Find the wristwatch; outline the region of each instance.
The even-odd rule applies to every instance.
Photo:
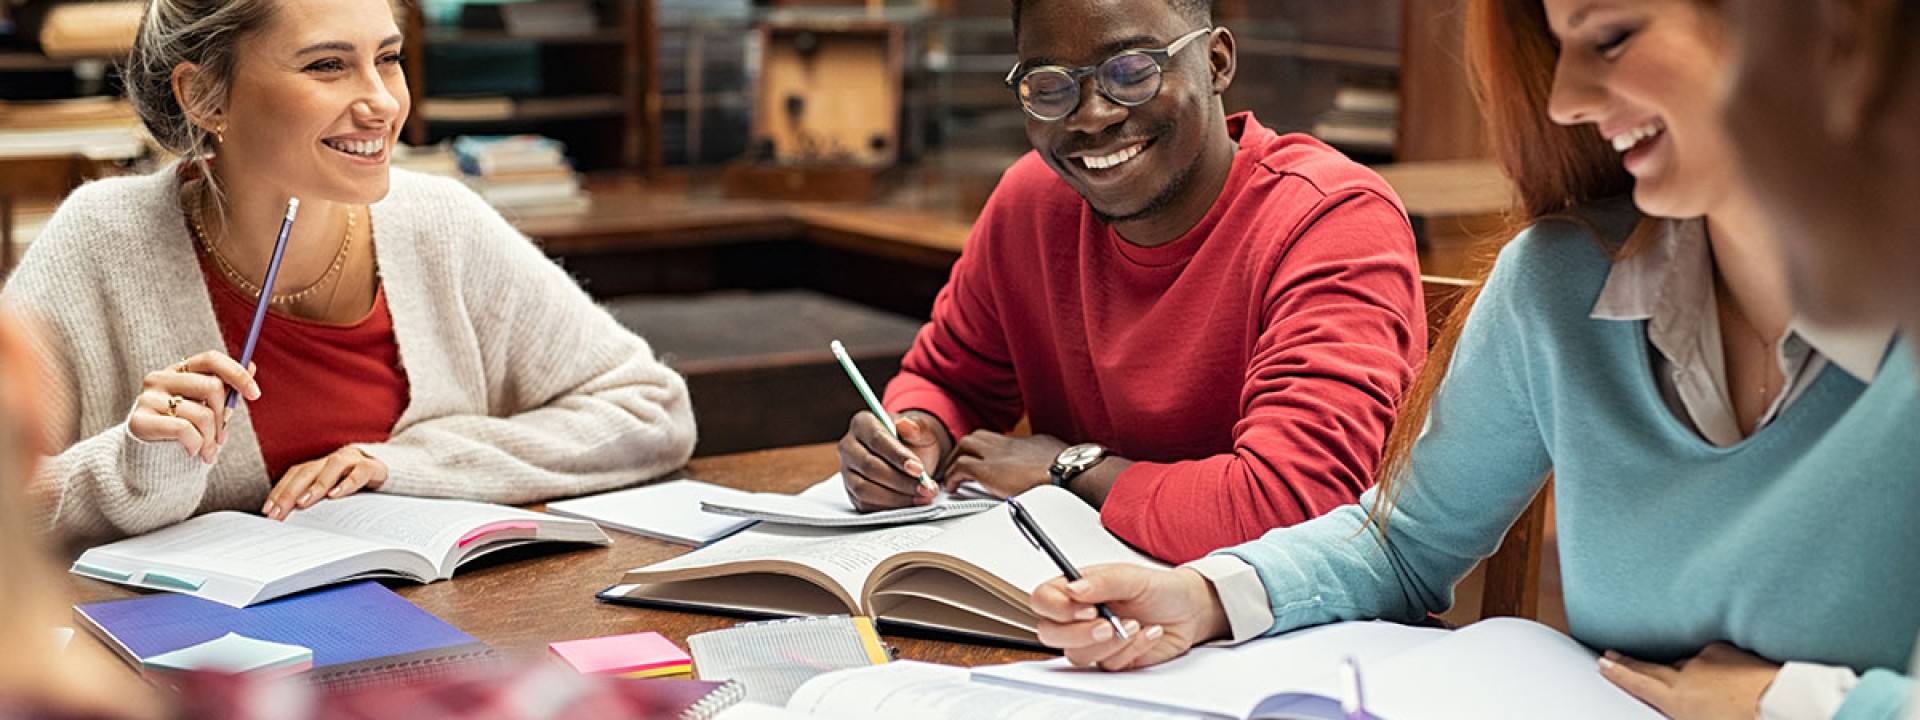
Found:
[[[1106,448],[1096,443],[1081,443],[1066,448],[1057,455],[1049,470],[1051,481],[1056,486],[1070,490],[1069,484],[1078,475],[1102,461],[1109,454]]]

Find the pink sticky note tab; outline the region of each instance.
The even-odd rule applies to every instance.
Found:
[[[493,533],[511,530],[517,530],[538,531],[538,526],[536,522],[527,520],[515,520],[513,521],[501,521],[487,524],[470,531],[457,542],[457,547],[463,548],[478,540]]]
[[[550,643],[549,649],[577,671],[587,674],[621,674],[653,670],[674,666],[691,667],[691,659],[688,653],[657,632],[643,632],[630,634]]]

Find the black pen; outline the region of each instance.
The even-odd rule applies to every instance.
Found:
[[[1005,499],[1015,525],[1035,547],[1047,555],[1069,581],[1078,581],[1083,578],[1061,551],[1052,543],[1029,513],[1012,496]],[[1118,618],[1103,602],[1095,606],[1099,614],[1107,620],[1122,640],[1130,640],[1130,636]]]

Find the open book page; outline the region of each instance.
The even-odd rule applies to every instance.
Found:
[[[1388,720],[1526,720],[1548,716],[1565,720],[1658,718],[1662,716],[1599,675],[1596,653],[1550,627],[1519,618],[1494,618],[1469,625],[1436,641],[1362,667],[1369,711]]]
[[[809,720],[814,716],[784,707],[750,701],[746,701],[732,706],[713,716],[713,720]],[[848,713],[836,716],[842,720],[883,720],[875,716],[868,714]]]
[[[827,527],[881,526],[920,522],[968,515],[992,509],[999,505],[998,501],[989,499],[965,499],[942,491],[931,504],[864,513],[855,509],[846,493],[841,474],[836,474],[796,495],[777,493],[752,493],[741,496],[703,502],[702,507],[708,512],[775,523]]]
[[[762,524],[746,529],[724,540],[656,564],[629,571],[621,582],[649,586],[628,592],[641,597],[776,614],[810,614],[819,610],[819,602],[802,604],[791,583],[772,582],[779,575],[800,577],[836,599],[838,608],[826,611],[866,614],[855,595],[871,571],[884,559],[945,532],[940,524],[902,526],[855,532],[822,528]],[[676,588],[658,587],[663,583],[679,584]],[[665,597],[656,596],[655,591],[669,594]]]
[[[1381,682],[1373,671],[1375,663],[1447,637],[1448,631],[1372,621],[1329,624],[1251,641],[1235,647],[1197,647],[1184,656],[1153,667],[1121,673],[1075,668],[1062,658],[975,668],[972,672],[975,681],[1120,702],[1133,706],[1202,713],[1211,716],[1245,718],[1266,696],[1280,692],[1339,693],[1336,665],[1352,655],[1365,671],[1367,697],[1372,700]]]
[[[898,623],[968,631],[1035,642],[1036,619],[1028,607],[1028,597],[1039,584],[1061,575],[1059,568],[1016,527],[1002,501],[996,510],[956,520],[945,533],[883,562],[864,588],[868,608],[877,616]],[[1157,567],[1166,566],[1126,546],[1101,526],[1098,512],[1064,489],[1048,485],[1035,488],[1019,496],[1022,503],[1062,553],[1077,567],[1109,563],[1126,563]],[[990,625],[977,625],[975,618],[991,620]]]
[[[1136,707],[1173,708],[1228,718],[1244,718],[1266,696],[1287,691],[1333,695],[1341,690],[1334,668],[1349,656],[1367,670],[1367,697],[1372,700],[1378,683],[1371,669],[1377,660],[1395,656],[1449,635],[1445,630],[1371,621],[1341,622],[1259,639],[1231,647],[1195,647],[1184,656],[1132,672],[1105,672],[1072,666],[1066,659],[1038,660],[973,668],[973,680],[987,684],[1004,684],[1126,703]]]
[[[903,660],[887,664],[829,673],[809,680],[788,700],[787,709],[817,717],[843,718],[856,717],[916,718],[922,720],[970,720],[976,718],[996,718],[1002,720],[1175,720],[1195,717],[1190,714],[1162,713],[1063,697],[1035,691],[969,682],[966,669]]]
[[[237,607],[351,576],[383,569],[429,581],[436,571],[424,557],[374,541],[238,512],[218,512],[199,516],[161,530],[89,549],[74,563],[73,572],[90,577],[146,587],[183,592]]]
[[[488,552],[540,539],[547,539],[607,544],[611,541],[590,522],[565,519],[505,506],[458,500],[421,498],[373,493],[360,493],[343,498],[327,500],[289,515],[286,524],[311,527],[390,544],[417,553],[434,565],[436,571],[422,580],[450,578],[457,563]]]
[[[1520,618],[1495,618],[1454,631],[1372,622],[1337,623],[1262,639],[1236,647],[1204,647],[1160,666],[1120,674],[1074,669],[1061,659],[973,669],[975,681],[1120,701],[1146,707],[1194,711],[1225,717],[1265,717],[1252,713],[1266,697],[1288,692],[1339,698],[1341,691],[1336,668],[1344,657],[1354,656],[1363,674],[1367,711],[1386,720],[1532,720],[1541,716],[1577,720],[1609,718],[1657,718],[1661,716],[1598,675],[1596,654],[1554,629]]]

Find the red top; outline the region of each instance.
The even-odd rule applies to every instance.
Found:
[[[272,482],[276,482],[291,466],[323,457],[348,444],[386,441],[409,400],[409,389],[382,286],[368,315],[351,324],[337,325],[300,318],[270,309],[263,323],[253,359],[262,397],[248,403],[253,427]],[[201,264],[228,355],[240,358],[255,309],[255,300],[225,281],[203,255]]]
[[[956,439],[975,429],[1006,430],[1026,413],[1034,431],[1071,443],[1096,441],[1136,463],[1120,475],[1102,510],[1103,523],[1118,536],[1162,560],[1183,562],[1351,503],[1368,487],[1399,398],[1425,354],[1426,328],[1413,233],[1395,195],[1377,175],[1308,136],[1279,136],[1242,113],[1227,123],[1239,146],[1224,192],[1197,227],[1170,244],[1149,249],[1131,245],[1098,220],[1082,199],[1032,152],[1007,171],[984,210],[933,310],[885,395],[888,410],[924,409],[942,418]]]

